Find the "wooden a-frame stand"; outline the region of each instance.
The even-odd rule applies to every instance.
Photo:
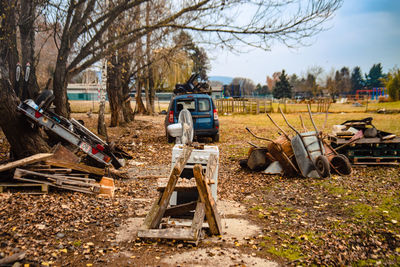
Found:
[[[196,181],[196,185],[200,200],[183,204],[168,208],[172,193],[175,191],[177,182],[191,154],[193,148],[189,146],[185,146],[170,174],[166,187],[160,194],[157,200],[153,205],[146,217],[142,229],[138,231],[138,237],[143,238],[166,239],[182,240],[191,241],[197,243],[199,239],[205,215],[207,220],[211,234],[218,235],[222,234],[222,229],[220,219],[215,202],[213,198],[208,184],[211,180],[216,169],[218,159],[216,155],[211,154],[208,161],[205,174],[204,176],[201,164],[196,164],[193,169],[193,173]],[[172,228],[160,229],[160,224],[163,217],[185,213],[194,209],[195,208],[192,224],[190,228]]]

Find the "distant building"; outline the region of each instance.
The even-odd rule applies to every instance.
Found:
[[[67,87],[67,95],[69,100],[99,100],[99,96],[100,84],[93,83],[91,84],[74,83],[70,83]]]
[[[211,95],[213,99],[218,99],[223,98],[223,84],[221,82],[217,81],[211,81],[209,82],[212,90],[212,95]]]

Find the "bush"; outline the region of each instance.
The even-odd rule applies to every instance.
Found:
[[[384,82],[385,85],[388,90],[389,95],[392,100],[394,101],[398,101],[400,97],[400,69],[396,69],[389,73],[387,78]]]

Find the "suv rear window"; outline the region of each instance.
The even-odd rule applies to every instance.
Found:
[[[181,99],[176,101],[176,107],[178,112],[185,108],[189,110],[190,111],[195,111],[195,100],[193,99]]]
[[[199,98],[198,101],[198,110],[199,112],[203,112],[210,111],[210,103],[209,99],[203,98]]]

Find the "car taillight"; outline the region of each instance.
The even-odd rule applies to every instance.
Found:
[[[218,113],[216,109],[213,109],[214,120],[218,120]]]
[[[169,123],[173,123],[174,121],[174,112],[172,110],[169,112],[169,116],[168,119]]]

